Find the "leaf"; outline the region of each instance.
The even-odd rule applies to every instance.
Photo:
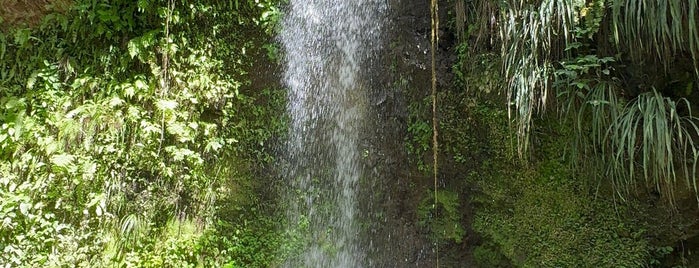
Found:
[[[137,107],[131,106],[129,106],[127,110],[127,113],[128,119],[135,121],[141,118],[141,114]]]
[[[109,106],[113,108],[116,107],[117,107],[125,103],[121,98],[114,96],[116,97],[111,98],[109,102]]]
[[[38,74],[37,72],[33,72],[29,78],[28,77],[27,83],[26,85],[27,89],[33,89],[34,85],[35,85]]]
[[[571,83],[579,89],[584,89],[589,88],[589,85],[587,83],[575,81],[575,82]]]
[[[134,96],[135,94],[135,88],[133,86],[129,85],[127,86],[125,86],[124,89],[123,93],[125,97],[130,98]]]
[[[55,155],[51,157],[51,163],[57,166],[62,167],[67,167],[72,163],[74,159],[74,155],[64,154],[58,154],[60,155]]]
[[[25,106],[24,99],[20,99],[12,98],[10,100],[5,103],[5,108],[8,110],[13,110],[18,109],[16,110],[23,109]]]
[[[208,152],[215,152],[219,150],[219,149],[223,147],[223,145],[216,140],[211,140],[213,141],[208,142],[205,148],[205,151]]]
[[[138,45],[137,41],[140,41],[140,38],[137,38],[130,41],[129,42],[127,46],[129,54],[132,59],[140,53],[139,43]]]
[[[174,110],[176,107],[177,109],[178,104],[176,101],[170,100],[158,100],[156,104],[156,106],[159,110],[163,111]]]
[[[82,166],[82,168],[83,176],[86,177],[90,178],[93,177],[97,170],[97,164],[93,162],[89,161],[85,161]]]
[[[138,79],[134,81],[134,85],[137,89],[142,90],[147,89],[148,87],[146,83],[142,80],[140,79]]]
[[[28,203],[21,203],[19,206],[20,211],[24,216],[28,215],[29,208],[30,210],[32,206],[32,205]]]
[[[149,1],[145,0],[138,0],[137,5],[138,9],[140,12],[144,12],[149,5]]]
[[[30,33],[30,29],[26,28],[24,29],[23,29],[16,31],[14,40],[16,45],[23,46],[29,40],[31,36]]]
[[[168,124],[167,129],[168,133],[175,135],[182,136],[186,134],[185,125],[179,122],[174,122],[170,124]]]
[[[86,204],[87,207],[91,207],[96,205],[102,201],[105,197],[105,196],[103,193],[95,196],[96,195],[93,193],[88,194],[91,196],[94,196],[91,200],[91,201]]]
[[[3,60],[6,52],[6,46],[7,44],[5,36],[3,33],[0,33],[0,61]],[[0,24],[2,24],[2,17],[0,17]]]

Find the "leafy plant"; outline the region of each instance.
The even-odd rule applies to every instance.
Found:
[[[617,46],[628,49],[630,54],[637,63],[647,61],[652,54],[651,59],[656,59],[668,67],[672,62],[673,56],[686,51],[693,57],[695,71],[699,77],[699,68],[697,64],[699,57],[699,36],[697,16],[699,16],[699,6],[697,0],[683,0],[679,1],[669,0],[651,1],[629,0],[615,0],[610,2],[613,39]]]
[[[628,192],[629,185],[634,185],[638,176],[635,171],[637,160],[642,164],[642,177],[646,183],[652,183],[658,191],[666,193],[671,202],[674,198],[673,190],[678,178],[678,169],[684,178],[687,186],[697,192],[696,171],[696,166],[699,155],[693,139],[699,132],[696,122],[698,118],[691,116],[691,109],[686,99],[681,99],[679,103],[660,95],[656,90],[642,94],[634,101],[630,102],[610,127],[609,134],[613,153],[610,160],[613,165],[612,173],[615,179],[615,184]],[[684,116],[679,114],[678,110],[681,104],[685,105],[690,115]]]
[[[424,161],[423,157],[427,151],[431,148],[432,128],[430,124],[423,118],[427,103],[430,99],[425,98],[422,102],[411,104],[409,108],[409,113],[408,131],[409,135],[406,144],[408,152],[415,157],[412,159],[417,159],[417,165],[419,170],[426,173],[431,169]]]
[[[650,243],[643,238],[644,229],[635,224],[632,217],[627,216],[627,208],[604,198],[594,198],[585,185],[586,179],[579,178],[582,174],[571,172],[562,156],[567,143],[564,137],[559,137],[554,133],[542,133],[547,140],[542,143],[549,145],[542,154],[546,156],[544,160],[530,163],[531,168],[525,168],[502,161],[487,162],[469,178],[480,190],[471,197],[476,209],[472,229],[483,237],[484,243],[478,251],[479,261],[492,266],[509,262],[514,266],[531,267],[625,266],[642,267],[650,262]]]
[[[462,239],[465,234],[465,231],[462,226],[461,221],[460,205],[459,196],[453,192],[445,190],[441,190],[436,192],[436,200],[433,192],[428,193],[427,197],[423,198],[418,207],[418,222],[421,227],[429,231],[431,237],[435,242],[442,243],[449,241],[457,243],[461,243]]]
[[[562,57],[565,44],[574,40],[575,36],[570,35],[575,21],[575,10],[578,6],[574,0],[559,1],[546,0],[542,1],[505,1],[501,7],[500,24],[500,37],[502,44],[503,71],[508,84],[507,95],[512,104],[507,106],[515,108],[517,132],[519,142],[518,151],[521,158],[528,149],[530,129],[533,115],[545,109],[550,87],[549,82],[554,72],[553,61]],[[512,119],[513,111],[507,110]]]
[[[283,130],[283,121],[276,111],[284,108],[277,91],[240,93],[249,82],[246,74],[255,53],[244,53],[261,41],[274,25],[275,1],[234,1],[242,7],[231,12],[233,1],[84,1],[76,0],[58,12],[44,12],[42,21],[31,28],[20,26],[4,28],[0,35],[0,59],[4,64],[0,74],[0,219],[0,252],[0,263],[21,267],[60,266],[94,267],[120,264],[150,267],[192,265],[207,257],[191,255],[200,235],[216,218],[215,200],[223,194],[213,191],[228,184],[229,174],[224,159],[237,158],[263,163],[272,161],[263,144]],[[178,241],[157,238],[172,235],[173,228],[187,229],[188,235]],[[239,181],[252,180],[252,175],[239,173]]]

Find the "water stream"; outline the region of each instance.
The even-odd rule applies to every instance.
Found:
[[[282,23],[283,29],[279,37],[285,53],[286,66],[284,81],[289,90],[287,110],[291,118],[287,152],[290,165],[286,175],[291,187],[290,192],[288,217],[292,224],[308,236],[303,255],[286,263],[286,267],[366,267],[366,245],[361,245],[361,232],[358,208],[358,183],[362,176],[360,160],[359,141],[368,113],[369,70],[367,63],[381,44],[381,18],[386,8],[385,0],[290,0]]]

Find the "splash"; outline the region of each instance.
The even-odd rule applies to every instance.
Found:
[[[285,51],[286,69],[283,80],[289,89],[288,109],[291,119],[287,150],[290,166],[287,175],[294,198],[290,198],[289,221],[305,228],[308,242],[301,257],[287,263],[286,267],[364,267],[365,247],[360,244],[360,233],[357,202],[358,182],[362,175],[358,145],[361,133],[368,111],[368,74],[366,70],[367,62],[380,46],[381,30],[381,19],[386,9],[385,0],[290,0],[282,23],[283,29],[279,37]]]

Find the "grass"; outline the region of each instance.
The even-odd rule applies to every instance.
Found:
[[[613,153],[609,154],[611,174],[618,189],[623,189],[627,194],[630,185],[636,185],[639,177],[643,178],[644,182],[653,184],[659,193],[665,193],[671,203],[674,199],[673,189],[677,182],[680,174],[687,186],[697,192],[696,168],[699,152],[693,139],[699,136],[699,128],[696,123],[699,118],[692,116],[689,102],[684,98],[676,102],[666,97],[654,90],[640,95],[626,106],[612,124],[609,130],[609,142]],[[689,115],[680,115],[677,110],[683,105],[687,107]],[[636,169],[639,163],[642,167],[642,176],[638,175]]]
[[[511,118],[514,112],[517,120],[518,152],[521,157],[528,149],[532,117],[535,113],[544,111],[547,103],[549,83],[553,74],[553,61],[561,57],[564,46],[572,36],[570,36],[575,14],[573,1],[561,1],[545,0],[539,5],[519,1],[509,0],[501,7],[500,36],[502,43],[503,70],[507,80],[508,88],[507,95],[516,110],[508,109]],[[563,37],[563,45],[559,37]]]
[[[620,48],[627,48],[635,61],[642,62],[650,55],[655,55],[657,59],[667,67],[671,65],[675,56],[684,52],[689,52],[693,58],[695,71],[699,78],[699,33],[697,29],[698,22],[696,18],[699,11],[696,0],[615,0],[611,2],[612,16],[611,14],[613,39]]]

